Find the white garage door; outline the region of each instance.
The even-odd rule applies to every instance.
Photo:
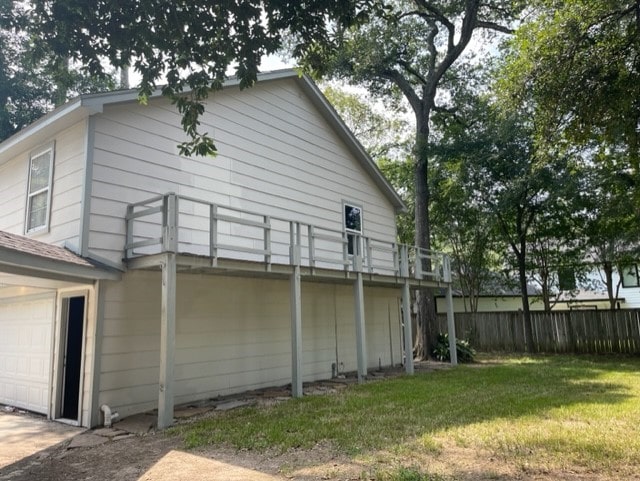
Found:
[[[52,325],[54,314],[54,299],[52,295],[45,298],[28,298],[10,302],[0,300],[0,403],[18,407],[37,412],[47,414],[49,383]]]

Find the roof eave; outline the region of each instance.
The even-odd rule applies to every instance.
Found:
[[[302,80],[305,91],[309,94],[312,101],[319,109],[325,118],[333,127],[341,138],[349,148],[351,152],[357,159],[369,174],[376,184],[386,196],[394,207],[397,213],[406,212],[407,206],[386,178],[358,140],[348,128],[342,119],[318,87],[307,75],[297,76]]]
[[[119,280],[122,273],[111,270],[94,267],[74,264],[69,262],[51,259],[0,246],[0,272],[59,280],[75,282],[83,282],[99,280]]]

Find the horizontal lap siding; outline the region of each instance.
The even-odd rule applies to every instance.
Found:
[[[291,343],[290,339],[289,282],[269,279],[230,278],[195,275],[178,275],[177,300],[175,375],[176,402],[183,403],[264,387],[290,384],[291,379]],[[111,283],[106,289],[100,385],[100,403],[109,404],[124,416],[155,407],[157,403],[160,348],[160,275],[156,272],[132,272],[125,275],[121,283]],[[353,286],[302,283],[303,339],[303,376],[305,381],[330,378],[336,358],[336,344],[343,372],[356,370]],[[390,342],[393,343],[394,364],[400,363],[400,346],[396,290],[365,288],[367,342],[370,367],[377,367],[380,358],[384,366],[390,364]],[[392,331],[390,335],[388,306],[390,306]]]
[[[60,132],[41,146],[55,140],[55,155],[49,232],[33,234],[37,239],[44,242],[61,245],[66,241],[77,246],[79,236],[83,181],[84,177],[85,123],[81,122],[72,127]],[[24,234],[25,212],[27,189],[29,157],[30,151],[25,151],[0,167],[0,230],[22,235]]]
[[[126,204],[171,191],[207,201],[338,230],[342,229],[342,200],[362,204],[365,234],[391,242],[395,239],[395,224],[393,207],[294,81],[281,80],[262,84],[243,91],[232,88],[213,94],[200,128],[214,136],[219,153],[215,158],[182,158],[177,155],[177,144],[186,138],[180,126],[180,118],[163,99],[154,100],[146,107],[133,103],[105,108],[105,113],[96,117],[90,246],[90,250],[119,262],[123,253]],[[205,243],[209,237],[207,217],[183,212],[180,219],[184,226],[180,239],[186,243]],[[241,245],[262,247],[250,236],[232,241]],[[286,229],[285,223],[273,228]],[[148,235],[158,235],[149,230]]]

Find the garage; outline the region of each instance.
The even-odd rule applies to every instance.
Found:
[[[19,298],[0,299],[0,371],[0,403],[48,415],[50,375],[53,325],[55,310],[55,292]]]

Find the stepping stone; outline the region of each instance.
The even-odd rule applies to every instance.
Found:
[[[201,414],[206,413],[212,409],[209,407],[188,407],[182,408],[177,409],[174,413],[174,417],[178,419],[184,419],[192,417]]]
[[[138,434],[146,434],[154,428],[156,424],[156,415],[143,414],[139,414],[128,417],[117,423],[117,429],[121,431],[125,431],[129,433]]]
[[[235,401],[231,401],[218,404],[215,407],[216,410],[225,411],[242,407],[249,406],[255,404],[255,401],[251,400],[237,400]]]
[[[125,434],[125,432],[119,429],[109,428],[101,428],[93,431],[93,434],[109,438],[112,438],[121,434]]]
[[[109,440],[107,438],[93,434],[79,434],[72,439],[67,449],[79,448],[83,448],[97,446],[105,443]]]

